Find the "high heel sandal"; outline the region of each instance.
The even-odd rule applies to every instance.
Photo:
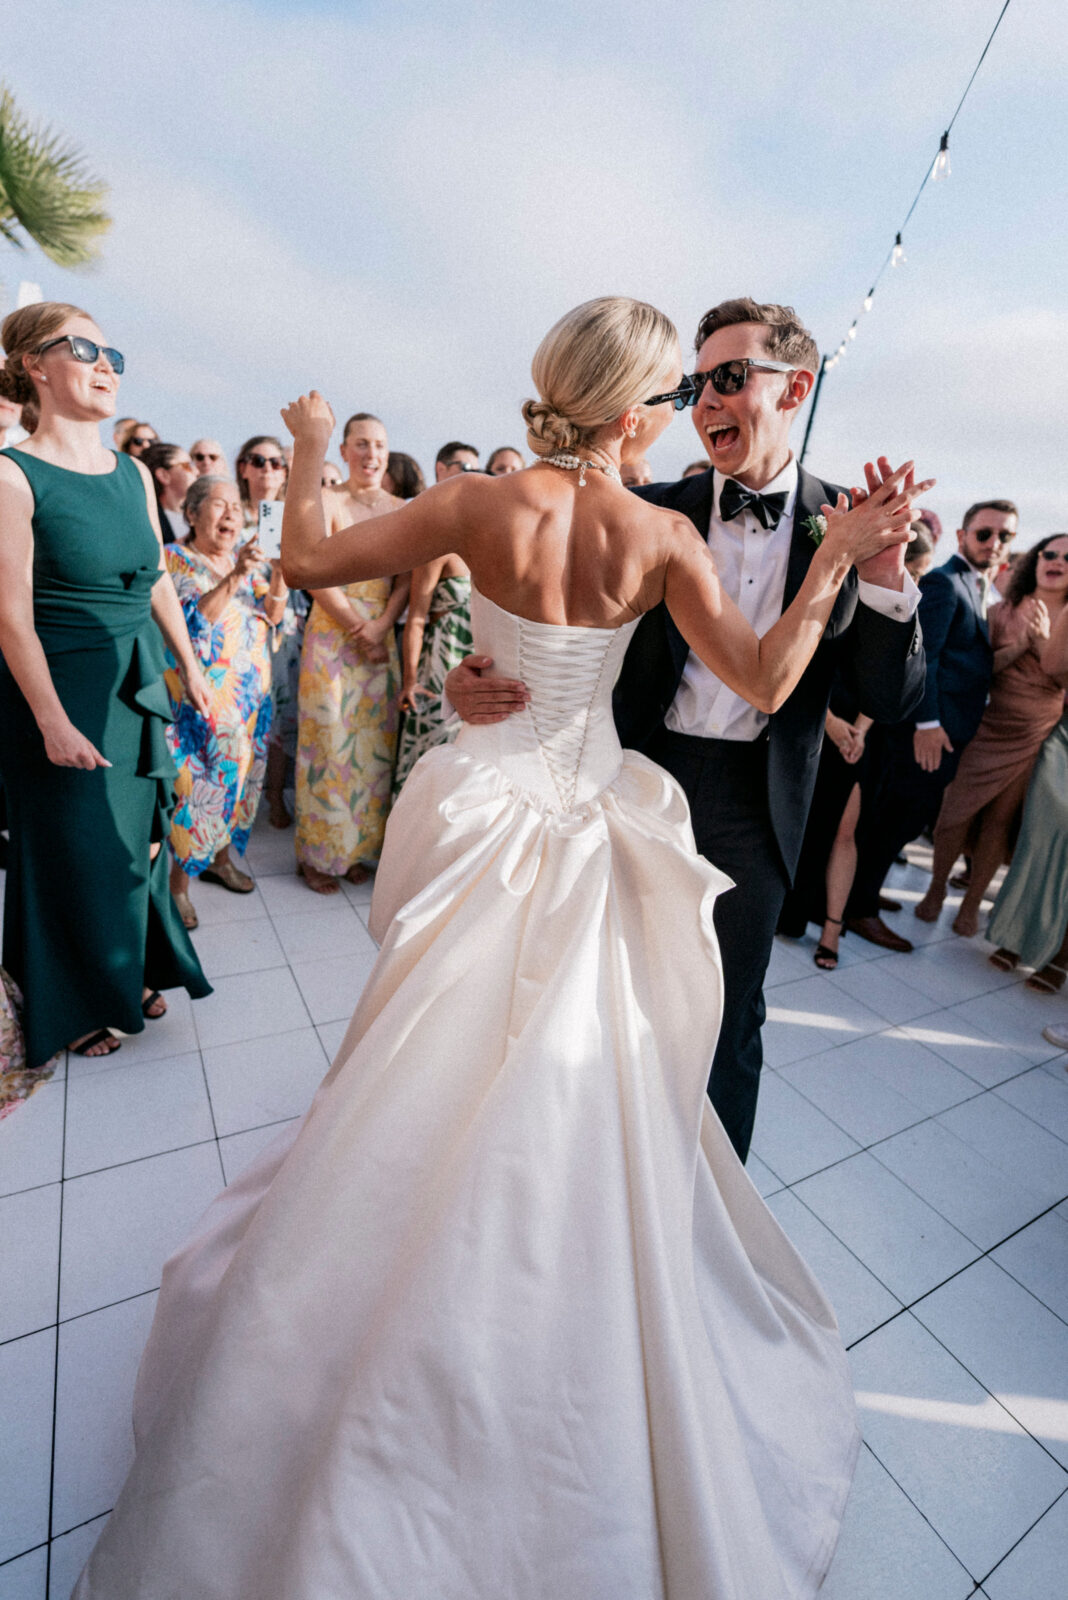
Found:
[[[1026,981],[1025,986],[1034,991],[1042,993],[1058,993],[1063,986],[1068,975],[1065,969],[1053,963],[1048,963],[1045,967],[1034,973]]]
[[[833,949],[820,942],[816,948],[813,958],[815,964],[821,971],[834,971],[837,967],[839,958],[838,949]],[[824,922],[835,925],[841,929],[843,925],[843,919],[837,919],[826,915]]]

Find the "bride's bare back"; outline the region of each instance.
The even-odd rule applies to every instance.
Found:
[[[686,516],[645,503],[597,470],[587,469],[584,487],[577,473],[543,463],[502,479],[458,474],[390,513],[326,535],[320,484],[322,463],[334,422],[329,406],[315,391],[282,411],[296,442],[284,513],[282,556],[287,583],[315,589],[408,571],[453,551],[467,563],[475,588],[502,608],[534,622],[600,628],[619,628],[663,600],[688,644],[724,683],[763,710],[774,711],[791,692],[815,650],[839,590],[853,563],[907,541],[912,499],[931,484],[913,484],[911,463],[889,472],[856,509],[827,507],[828,529],[794,602],[762,640],[720,587],[709,548]]]

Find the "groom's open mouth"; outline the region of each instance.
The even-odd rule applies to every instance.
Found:
[[[714,456],[728,451],[734,447],[739,438],[739,427],[732,425],[711,425],[705,430]]]

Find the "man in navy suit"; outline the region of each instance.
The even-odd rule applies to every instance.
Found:
[[[787,702],[769,718],[726,687],[689,650],[662,603],[644,615],[630,643],[615,694],[615,718],[623,744],[641,749],[675,776],[688,796],[698,850],[733,879],[736,887],[718,897],[714,913],[725,973],[724,1015],[708,1091],[740,1158],[749,1151],[762,1063],[763,983],[781,906],[797,863],[816,774],[832,677],[839,665],[855,677],[863,711],[881,721],[899,720],[914,710],[923,688],[924,660],[915,614],[919,593],[904,569],[904,545],[898,545],[849,573],[813,659]],[[697,335],[695,426],[713,466],[701,474],[634,490],[644,498],[687,514],[713,551],[721,584],[760,635],[766,633],[799,590],[816,546],[811,525],[824,503],[835,504],[838,488],[799,469],[790,447],[789,432],[811,390],[819,360],[816,345],[791,308],[743,299],[725,302],[703,317]],[[463,717],[493,720],[512,709],[503,684],[486,681],[481,700],[466,664],[448,675],[449,697]]]
[[[944,791],[955,774],[964,747],[978,730],[989,691],[993,660],[986,623],[988,580],[1017,532],[1017,508],[1010,500],[999,499],[972,504],[957,531],[959,553],[922,577],[919,616],[927,660],[926,687],[914,721],[886,731],[885,775],[877,793],[864,804],[858,836],[858,863],[846,924],[851,931],[889,949],[908,951],[913,947],[879,918],[881,888],[890,867],[901,848],[936,820]]]

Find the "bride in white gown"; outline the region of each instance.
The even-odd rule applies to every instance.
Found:
[[[185,1247],[167,1265],[135,1396],[136,1461],[75,1593],[76,1600],[796,1600],[818,1590],[833,1552],[858,1446],[850,1379],[831,1306],[745,1175],[704,1094],[722,998],[711,906],[730,881],[695,854],[685,798],[666,772],[618,745],[611,716],[611,686],[639,614],[664,597],[688,641],[725,681],[771,710],[798,681],[851,562],[906,537],[912,478],[903,468],[854,511],[834,510],[799,597],[761,643],[720,591],[708,551],[687,520],[640,502],[617,483],[622,441],[643,450],[672,414],[641,399],[678,385],[682,368],[673,326],[653,307],[614,298],[579,307],[546,336],[533,368],[542,399],[524,408],[540,464],[504,479],[455,477],[398,511],[325,539],[318,484],[333,415],[314,393],[283,413],[295,439],[282,549],[288,579],[315,588],[398,572],[456,550],[472,569],[474,647],[530,689],[528,710],[498,725],[469,728],[419,761],[390,820],[371,921],[382,951],[340,1050],[309,1111],[216,1200]]]

